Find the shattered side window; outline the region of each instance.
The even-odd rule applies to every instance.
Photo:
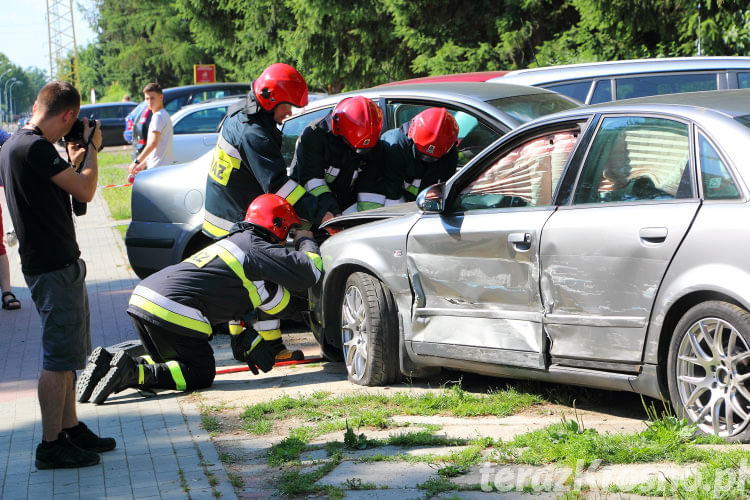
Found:
[[[458,195],[455,210],[459,211],[494,208],[549,206],[565,165],[573,150],[578,138],[579,130],[575,128],[536,137],[502,155],[487,168]]]

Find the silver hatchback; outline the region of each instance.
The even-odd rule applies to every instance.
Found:
[[[390,384],[403,375],[424,376],[444,367],[504,377],[525,378],[635,392],[668,400],[704,432],[736,440],[750,439],[750,228],[744,226],[749,214],[750,89],[661,96],[578,109],[541,118],[503,136],[444,184],[428,187],[414,203],[337,218],[328,224],[347,228],[322,243],[325,278],[313,294],[312,327],[327,357],[344,359],[350,381],[364,385]]]

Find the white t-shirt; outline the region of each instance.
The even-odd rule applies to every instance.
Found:
[[[173,150],[172,145],[173,127],[169,113],[163,107],[160,111],[153,113],[149,127],[149,133],[154,130],[160,133],[156,149],[150,153],[146,159],[146,164],[147,168],[151,168],[159,166],[169,165],[173,163]]]

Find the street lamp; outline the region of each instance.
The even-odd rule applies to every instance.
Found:
[[[12,67],[7,69],[4,73],[0,74],[0,85],[2,85],[2,80],[5,76],[6,75],[14,69]],[[2,92],[0,92],[0,124],[2,124],[2,108],[3,110],[2,103],[3,101],[2,96]]]
[[[8,92],[7,94],[8,84],[16,81],[18,80],[14,77],[4,83],[6,84],[4,86],[4,91],[6,108],[6,112],[5,114],[7,119],[7,115],[8,99]],[[0,117],[0,122],[1,124],[2,120]]]
[[[12,90],[13,86],[17,84],[22,86],[23,82],[19,80],[17,80],[11,84],[9,90],[10,97],[8,103],[9,101],[10,107],[10,112],[11,124],[12,124],[14,117],[14,110],[13,99]]]

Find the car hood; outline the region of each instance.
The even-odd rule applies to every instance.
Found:
[[[376,221],[418,213],[419,211],[415,202],[409,202],[355,213],[341,215],[321,224],[320,228],[340,230]]]

